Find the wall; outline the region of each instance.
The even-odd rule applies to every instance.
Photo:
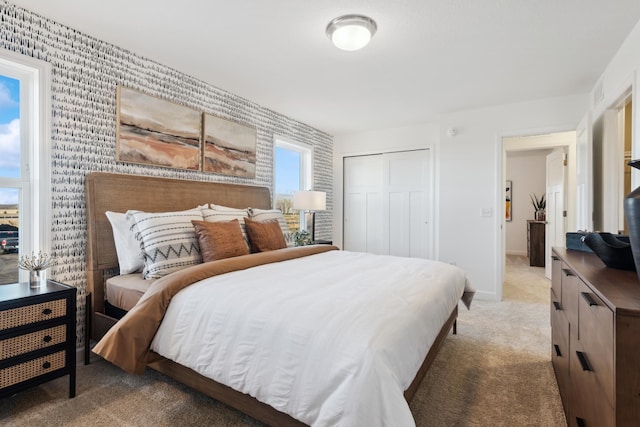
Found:
[[[439,121],[408,127],[334,136],[334,169],[338,175],[340,169],[341,153],[356,153],[361,150],[366,152],[432,145],[436,159],[435,163],[436,225],[436,258],[446,262],[454,262],[466,271],[471,282],[476,289],[478,298],[500,299],[502,287],[502,211],[504,206],[503,191],[502,138],[507,136],[530,135],[573,130],[585,112],[588,104],[587,95],[585,94],[459,112],[443,115]],[[342,217],[337,205],[334,214],[334,241],[340,241]],[[334,188],[336,199],[340,198],[342,181],[338,176]],[[451,137],[447,135],[447,128],[457,127],[458,135]],[[481,210],[489,208],[493,214],[489,217],[480,216]]]
[[[505,222],[505,253],[507,254],[527,256],[527,220],[534,220],[534,210],[530,198],[530,194],[534,193],[539,197],[546,192],[546,156],[550,150],[535,150],[531,151],[507,152],[506,178],[512,181],[512,221]]]
[[[52,204],[52,252],[59,262],[50,272],[50,277],[78,288],[78,345],[84,342],[85,253],[86,233],[84,176],[93,171],[148,175],[205,181],[229,182],[273,187],[273,136],[277,135],[312,145],[314,149],[314,189],[327,192],[327,211],[318,214],[316,234],[322,239],[331,237],[332,211],[332,139],[330,135],[158,63],[146,59],[124,49],[96,39],[0,0],[0,48],[12,51],[49,62],[52,68],[52,132],[51,136]],[[116,126],[116,85],[124,85],[186,106],[257,127],[257,170],[255,179],[242,179],[226,176],[121,163],[115,162]]]

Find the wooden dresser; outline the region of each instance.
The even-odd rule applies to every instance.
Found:
[[[551,291],[552,361],[567,420],[569,426],[604,427],[640,426],[640,280],[635,272],[606,268],[596,254],[553,247],[552,256],[552,287]]]
[[[10,395],[36,385],[69,374],[69,397],[75,397],[76,353],[76,288],[49,280],[46,285],[32,290],[27,283],[0,285],[0,398]]]

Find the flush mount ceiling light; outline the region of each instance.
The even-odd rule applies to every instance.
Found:
[[[365,16],[359,15],[345,15],[334,19],[329,23],[326,29],[327,36],[333,43],[337,47],[343,50],[352,51],[360,49],[367,45],[377,30],[377,26],[374,20]]]

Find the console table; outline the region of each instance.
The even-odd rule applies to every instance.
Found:
[[[545,233],[546,221],[541,221],[527,220],[528,255],[530,262],[530,266],[545,267]]]

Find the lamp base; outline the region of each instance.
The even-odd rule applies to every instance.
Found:
[[[306,229],[310,232],[311,237],[311,241],[315,241],[315,212],[307,211],[305,214]]]

